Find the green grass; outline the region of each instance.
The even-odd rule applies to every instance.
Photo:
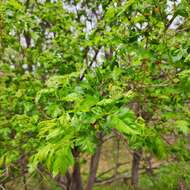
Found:
[[[125,184],[119,183],[117,184],[113,184],[100,186],[96,186],[92,189],[95,190],[133,190]]]

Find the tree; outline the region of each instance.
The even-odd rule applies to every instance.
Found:
[[[169,157],[188,160],[189,154],[186,147],[186,136],[189,132],[189,107],[188,103],[189,75],[188,65],[189,61],[189,45],[187,41],[189,34],[189,19],[190,7],[188,1],[173,2],[163,1],[136,1],[132,0],[124,1],[51,1],[9,0],[3,2],[0,8],[1,12],[0,31],[1,35],[0,50],[0,68],[1,96],[0,133],[3,137],[1,141],[0,157],[2,170],[2,176],[7,176],[7,180],[21,175],[26,188],[26,175],[30,172],[47,172],[51,176],[65,176],[64,186],[68,189],[83,189],[82,178],[80,172],[80,155],[85,154],[91,154],[90,171],[86,189],[92,189],[96,176],[101,147],[105,137],[112,132],[127,141],[127,146],[133,151],[132,180],[134,187],[138,187],[138,173],[140,161],[144,153],[152,153],[162,159]],[[167,138],[173,136],[176,143],[170,143]],[[180,152],[178,147],[183,147]]]

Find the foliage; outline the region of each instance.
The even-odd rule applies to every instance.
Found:
[[[0,6],[0,98],[0,136],[0,165],[3,175],[10,170],[16,175],[20,175],[23,171],[22,166],[24,162],[29,172],[36,172],[41,165],[48,170],[54,176],[66,173],[77,160],[73,150],[77,149],[81,154],[92,154],[96,152],[97,147],[102,141],[97,134],[101,133],[104,137],[111,133],[118,134],[127,141],[127,144],[131,150],[141,150],[145,153],[151,153],[161,159],[170,158],[176,158],[180,160],[189,160],[189,153],[187,149],[189,126],[189,56],[190,48],[188,39],[190,36],[189,29],[190,8],[188,0],[182,0],[178,3],[174,1],[155,1],[151,0],[143,1],[138,0],[118,1],[70,1],[50,1],[8,0],[2,2]],[[174,137],[174,142],[167,141],[170,136]]]

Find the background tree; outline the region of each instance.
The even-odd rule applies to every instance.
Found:
[[[189,129],[189,41],[189,22],[190,6],[187,0],[179,1],[136,1],[132,0],[124,1],[58,1],[9,0],[1,2],[0,31],[1,36],[0,47],[0,95],[0,121],[1,147],[0,151],[1,181],[3,187],[7,182],[18,177],[22,178],[24,188],[28,189],[26,179],[31,173],[36,175],[40,173],[48,175],[64,189],[92,189],[94,183],[98,181],[96,175],[100,158],[102,145],[110,135],[125,142],[127,148],[132,152],[131,175],[131,183],[137,189],[141,161],[146,157],[149,163],[153,155],[162,160],[172,160],[178,163],[189,161],[188,139]],[[91,156],[88,176],[86,180],[81,174],[82,158],[86,155]],[[182,188],[185,184],[183,177],[179,176],[179,184]]]

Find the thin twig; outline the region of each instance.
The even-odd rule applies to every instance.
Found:
[[[2,190],[6,190],[1,184],[0,185],[0,189]]]
[[[82,81],[84,77],[84,76],[88,70],[88,68],[89,70],[94,62],[95,61],[96,61],[98,53],[99,53],[99,49],[97,49],[96,48],[95,53],[90,63],[87,67],[83,72],[80,77],[80,81]]]
[[[114,176],[112,176],[108,178],[104,179],[100,180],[102,179],[96,179],[96,180],[95,184],[98,185],[104,185],[110,183],[112,183],[116,181],[122,180],[126,179],[125,180],[131,179],[131,174],[127,173],[126,174],[126,170],[124,174],[124,172],[119,174],[120,175]],[[170,163],[160,163],[158,164],[154,164],[156,165],[152,167],[153,170],[158,169],[162,166],[169,164]],[[146,169],[142,168],[141,167],[139,173],[142,174],[146,173]]]
[[[116,168],[115,166],[109,169],[104,172],[101,173],[96,177],[99,178],[110,172]],[[116,166],[119,167],[123,165],[125,165],[131,162],[128,161],[126,162],[120,163]]]
[[[177,15],[175,13],[173,16],[168,22],[165,27],[165,31],[167,31],[173,22]]]

